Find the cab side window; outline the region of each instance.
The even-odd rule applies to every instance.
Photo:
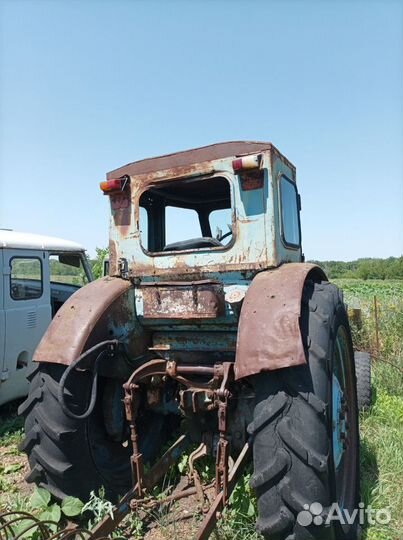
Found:
[[[280,192],[281,214],[281,229],[283,241],[287,246],[294,247],[299,247],[301,242],[300,233],[299,210],[298,194],[294,183],[283,175],[280,180]]]
[[[24,257],[13,257],[10,262],[11,271],[10,278],[10,295],[13,300],[27,300],[39,298],[42,296],[43,288],[42,264],[39,258]]]

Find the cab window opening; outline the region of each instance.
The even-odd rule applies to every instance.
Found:
[[[224,248],[232,241],[232,218],[230,185],[227,179],[223,177],[214,177],[206,179],[191,179],[164,183],[160,186],[154,186],[142,194],[140,198],[139,226],[141,241],[143,248],[152,253],[159,252],[193,250],[201,249]]]

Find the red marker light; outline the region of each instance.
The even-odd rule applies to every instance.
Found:
[[[243,169],[242,165],[242,158],[239,158],[232,161],[233,172],[237,172]]]
[[[112,192],[118,192],[116,191],[122,192],[125,188],[128,182],[129,178],[125,175],[124,177],[116,179],[107,180],[100,183],[100,188],[103,192],[106,195],[111,193]]]
[[[237,172],[249,169],[259,169],[261,163],[262,157],[261,153],[256,155],[251,155],[238,158],[232,161],[233,172]]]

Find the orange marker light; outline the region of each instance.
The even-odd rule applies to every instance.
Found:
[[[124,190],[128,182],[129,178],[125,175],[124,177],[116,179],[107,180],[100,183],[100,188],[103,192],[106,195],[111,193],[112,192],[120,191],[120,192]]]

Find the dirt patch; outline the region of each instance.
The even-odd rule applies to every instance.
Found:
[[[214,490],[211,488],[205,491],[206,498],[203,506],[202,502],[197,495],[192,495],[161,507],[150,512],[150,518],[144,538],[144,540],[182,540],[192,538],[195,536],[210,505],[214,497]],[[201,511],[204,505],[205,512]]]
[[[23,497],[31,494],[33,489],[31,484],[28,484],[25,480],[25,476],[30,472],[26,455],[19,453],[16,445],[12,445],[10,446],[0,446],[1,465],[0,466],[0,505],[4,500],[4,496],[9,497],[11,493],[19,493],[19,495]]]
[[[200,501],[195,497],[189,497],[188,499],[182,500],[159,511],[154,511],[154,519],[151,523],[148,530],[144,536],[144,540],[181,540],[194,537],[201,522],[202,518],[200,511]]]
[[[27,457],[19,451],[18,447],[23,437],[22,420],[18,415],[17,410],[20,402],[13,402],[0,407],[0,507],[15,506],[15,502],[17,497],[21,500],[31,494],[33,487],[25,481],[25,476],[29,471]]]

